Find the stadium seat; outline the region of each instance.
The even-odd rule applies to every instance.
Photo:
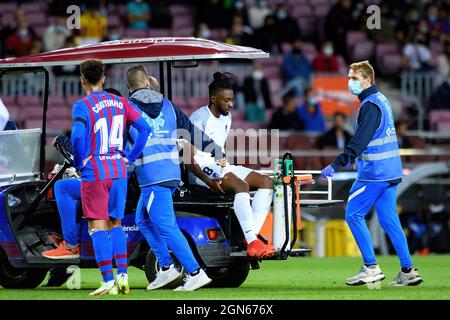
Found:
[[[71,108],[67,108],[65,104],[61,105],[52,104],[54,105],[50,105],[48,109],[47,114],[48,119],[60,119],[64,120],[71,119]]]
[[[78,100],[82,98],[81,96],[75,95],[71,95],[66,97],[66,102],[69,107],[72,108],[73,104]]]
[[[12,104],[8,104],[7,107],[9,114],[9,119],[16,122],[19,121],[20,121],[20,108],[17,106]]]
[[[380,69],[380,73],[384,74],[385,75],[392,75],[397,73],[401,70],[402,62],[402,56],[399,54],[394,54],[386,54],[381,60]]]
[[[114,27],[119,27],[124,24],[124,22],[119,15],[109,14],[108,17],[108,26],[109,28]]]
[[[388,54],[399,54],[399,49],[397,44],[392,42],[388,42],[386,43],[380,43],[376,45],[375,52],[376,61],[377,65],[381,65],[382,63],[381,61],[384,56]]]
[[[177,37],[190,37],[194,36],[194,29],[193,27],[185,26],[187,27],[174,28],[172,32],[172,36]]]
[[[12,14],[10,15],[12,15],[16,12],[17,8],[17,4],[13,2],[9,2],[5,3],[0,3],[0,11],[2,15],[2,21],[4,17],[6,15]]]
[[[55,130],[61,132],[63,132],[71,129],[72,123],[73,122],[69,119],[67,120],[59,119],[49,119],[47,123],[47,129],[50,130]]]
[[[41,119],[43,115],[43,107],[41,106],[27,106],[25,107],[21,107],[20,110],[21,108],[20,112],[21,120],[26,120]]]
[[[288,53],[292,51],[292,47],[291,43],[289,43],[285,42],[287,43],[282,43],[281,48],[283,52],[284,53]]]
[[[315,56],[317,54],[317,50],[315,45],[311,42],[304,42],[302,45],[302,52],[306,55],[311,55]]]
[[[367,41],[363,41],[355,44],[350,52],[350,56],[351,56],[353,61],[357,61],[368,60],[372,58],[374,51],[375,46],[373,42],[369,40]]]
[[[16,100],[14,96],[0,96],[0,97],[2,101],[5,105],[8,109],[10,105],[14,105],[16,104]]]
[[[316,3],[316,6],[314,8],[314,13],[316,17],[321,18],[325,18],[327,15],[330,9],[330,6],[326,5],[322,5],[318,6]]]
[[[353,48],[356,44],[361,43],[367,41],[367,37],[366,33],[359,31],[348,31],[346,35],[346,45],[347,53],[350,54],[352,53],[353,49]]]
[[[199,108],[208,104],[208,98],[200,97],[190,97],[188,98],[187,99],[188,103],[191,108],[195,109]]]
[[[145,38],[147,37],[147,30],[131,29],[126,29],[125,34],[124,32],[124,37],[128,39]]]
[[[53,105],[66,105],[66,100],[63,96],[57,95],[52,95],[48,97],[48,105],[49,107]]]
[[[38,128],[42,128],[42,120],[34,119],[29,119],[24,121],[24,129],[31,129]]]
[[[298,6],[294,6],[292,11],[291,13],[292,17],[297,18],[306,18],[310,17],[314,15],[314,13],[311,7],[310,6],[305,4],[305,5]]]
[[[167,37],[171,36],[172,31],[170,30],[172,29],[150,29],[148,33],[148,36],[151,37]]]
[[[188,6],[182,5],[178,5],[174,4],[176,5],[171,5],[169,8],[172,17],[177,17],[183,15],[191,15],[192,11],[192,8]]]
[[[450,121],[450,111],[444,110],[431,110],[429,114],[430,124],[430,129],[433,130],[438,130],[438,123],[442,121]]]
[[[29,24],[34,27],[35,26],[47,26],[47,18],[46,14],[42,13],[30,13],[26,15],[26,18]]]
[[[17,102],[20,107],[37,106],[41,107],[41,109],[43,105],[42,98],[38,96],[18,96],[17,98]]]
[[[440,132],[450,132],[450,121],[442,121],[437,123],[437,130]]]
[[[47,9],[47,5],[44,0],[39,2],[35,2],[23,3],[20,7],[20,8],[25,14],[26,15],[33,13],[41,13],[46,11]]]
[[[172,28],[174,30],[184,28],[192,28],[193,24],[194,24],[193,19],[193,17],[191,16],[185,15],[187,16],[179,16],[175,18],[177,19],[173,19]]]
[[[299,23],[300,30],[302,37],[308,38],[312,38],[313,36],[317,34],[318,30],[317,25],[317,20],[314,18],[310,18],[314,15],[311,14],[311,15],[304,17],[303,18],[298,20],[298,25]]]

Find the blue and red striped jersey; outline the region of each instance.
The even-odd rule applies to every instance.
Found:
[[[81,177],[83,181],[93,181],[126,178],[127,174],[124,160],[123,159],[123,138],[126,127],[141,117],[140,113],[133,108],[127,99],[102,91],[91,93],[82,99],[75,102],[72,112],[72,118],[73,122],[80,122],[85,124],[84,146],[84,150],[74,150],[75,158],[78,154],[83,160],[91,156],[92,157],[83,168]]]

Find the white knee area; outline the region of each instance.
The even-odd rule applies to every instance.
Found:
[[[255,240],[256,240],[256,234],[254,224],[253,212],[252,208],[250,204],[250,194],[245,192],[241,192],[236,194],[234,200],[234,211],[237,218],[244,234],[247,244]]]
[[[254,224],[256,233],[258,234],[263,226],[270,209],[273,198],[273,189],[261,189],[263,188],[257,190],[253,198],[252,204],[252,208],[254,217]]]

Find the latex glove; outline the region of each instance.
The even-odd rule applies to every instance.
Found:
[[[321,175],[324,180],[327,180],[328,177],[332,177],[335,171],[331,165],[328,165],[328,166],[324,168],[321,172]]]

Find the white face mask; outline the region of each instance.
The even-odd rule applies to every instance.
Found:
[[[203,30],[202,30],[200,34],[201,38],[208,39],[209,39],[210,35],[210,31],[209,29],[205,29]]]
[[[334,51],[332,47],[327,46],[327,48],[326,46],[323,50],[323,52],[325,56],[329,56],[333,55]]]
[[[252,76],[254,80],[259,80],[263,79],[264,75],[263,71],[259,70],[255,70],[254,72],[253,70]]]

